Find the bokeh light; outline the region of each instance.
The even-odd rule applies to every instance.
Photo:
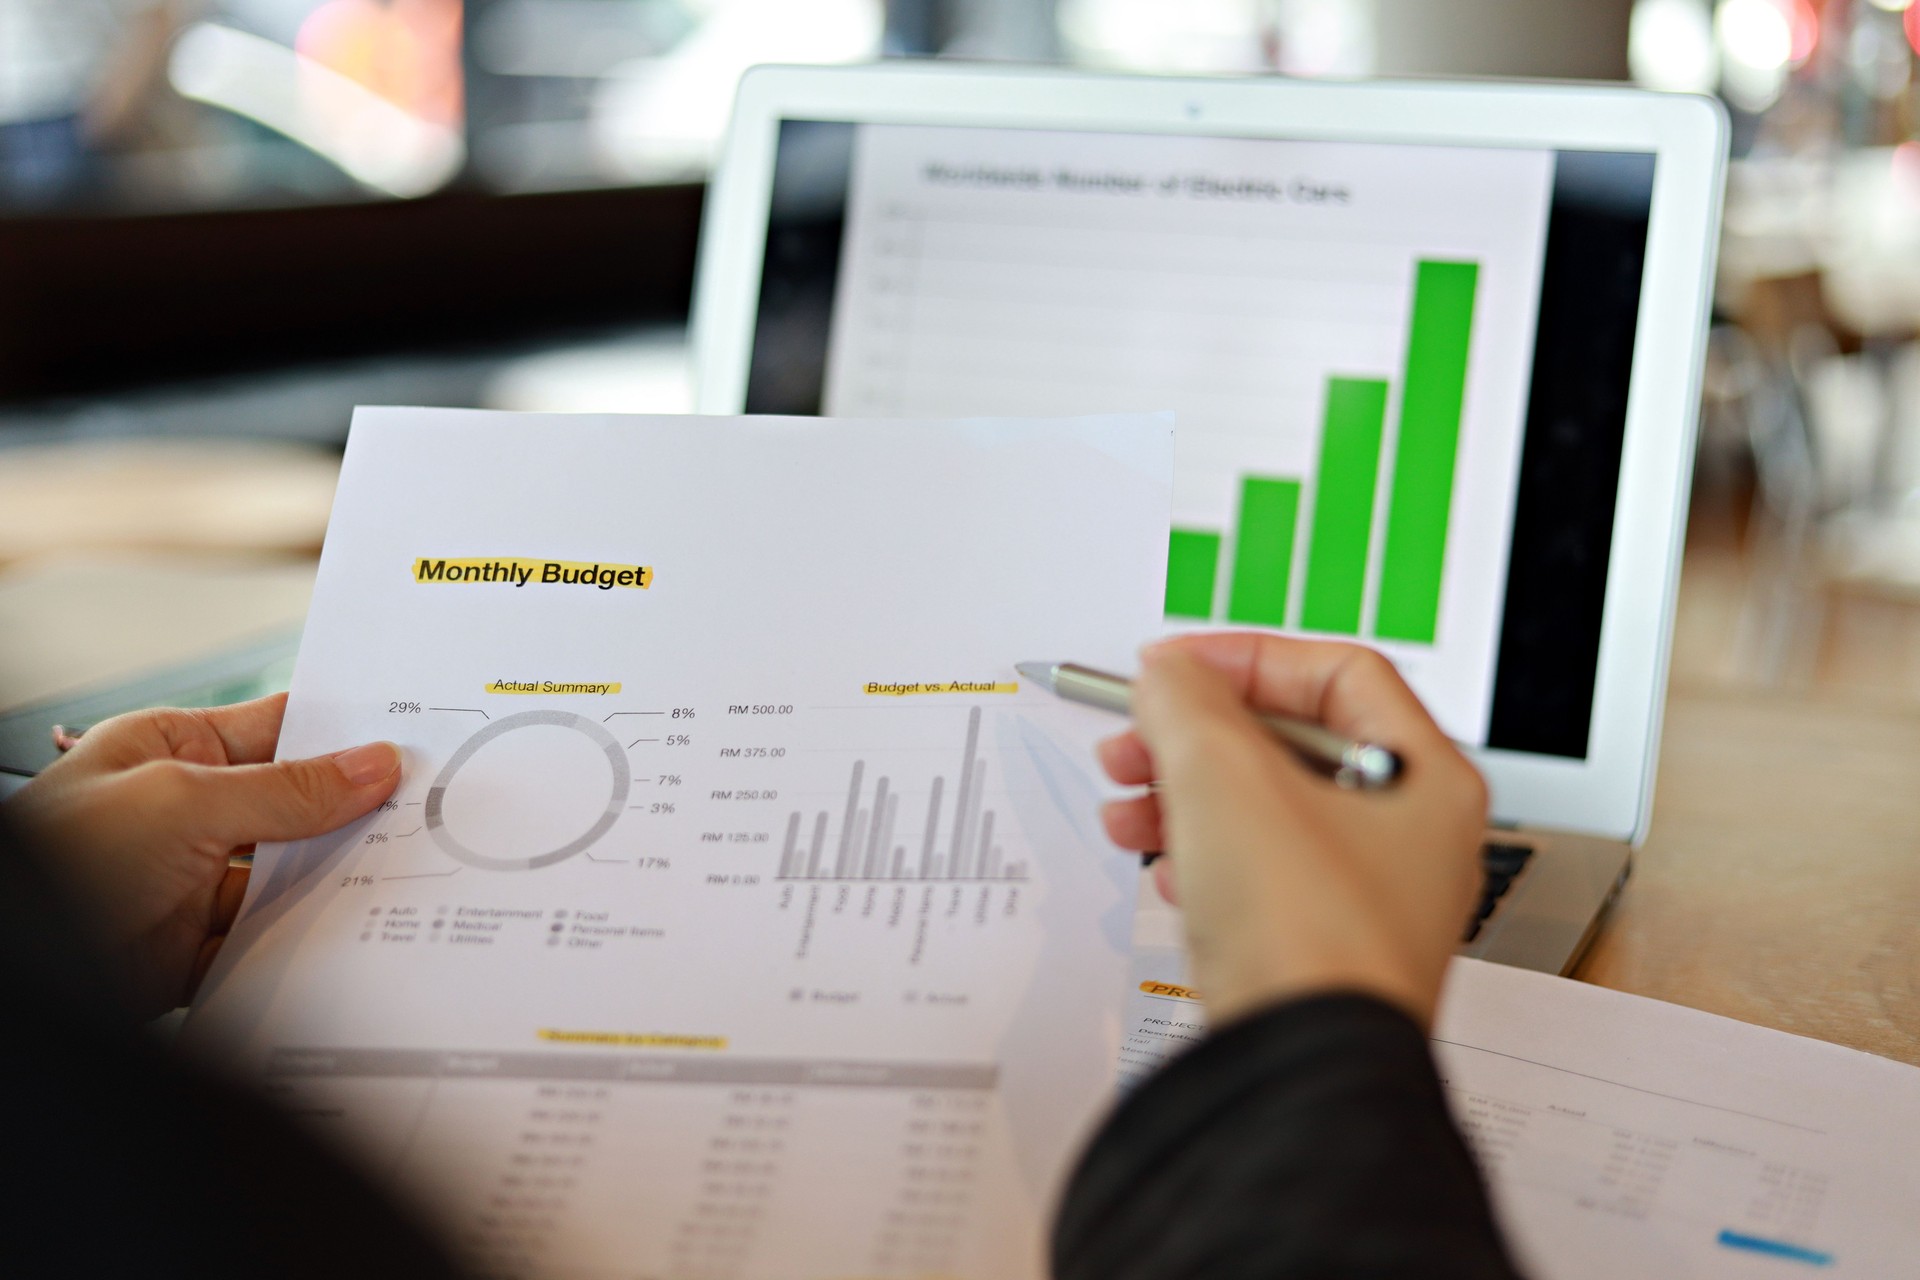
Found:
[[[1718,55],[1715,44],[1713,17],[1707,0],[1640,0],[1633,10],[1629,42],[1629,64],[1635,81],[1647,87],[1672,92],[1709,93],[1719,80]]]
[[[1762,111],[1777,99],[1787,79],[1796,51],[1796,32],[1790,9],[1775,0],[1721,0],[1715,15],[1714,31],[1722,54],[1722,86],[1731,103],[1749,111]]]

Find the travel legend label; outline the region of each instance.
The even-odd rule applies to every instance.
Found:
[[[655,573],[651,566],[596,562],[580,562],[514,557],[448,558],[419,557],[413,563],[413,576],[416,583],[497,584],[520,588],[530,585],[590,586],[604,591],[615,588],[648,589]]]

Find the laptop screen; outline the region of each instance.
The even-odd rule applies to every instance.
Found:
[[[1039,415],[1174,409],[1178,423],[1166,613],[1173,627],[1243,625],[1362,641],[1388,653],[1451,735],[1476,747],[1586,758],[1655,158],[1642,154],[787,120],[781,124],[746,402],[747,412],[847,416]]]

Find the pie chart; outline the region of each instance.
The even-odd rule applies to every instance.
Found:
[[[631,787],[631,770],[621,744],[601,724],[571,712],[544,709],[516,713],[491,722],[464,741],[439,771],[424,800],[424,821],[431,838],[447,854],[466,865],[490,871],[519,871],[546,868],[586,851],[607,834],[625,808]]]

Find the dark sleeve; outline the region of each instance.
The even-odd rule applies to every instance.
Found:
[[[1055,1280],[1265,1280],[1417,1277],[1421,1280],[1515,1280],[1517,1274],[1498,1233],[1479,1174],[1447,1111],[1425,1035],[1408,1017],[1383,1002],[1356,995],[1328,995],[1288,1003],[1232,1025],[1175,1061],[1124,1101],[1095,1138],[1068,1188],[1054,1237]]]
[[[0,1158],[0,1275],[11,1277],[140,1277],[144,1280],[396,1278],[438,1280],[455,1272],[436,1242],[383,1194],[294,1124],[246,1091],[195,1071],[169,1054],[119,1008],[116,991],[77,931],[82,927],[42,871],[0,824],[0,988],[8,996],[4,1030],[0,1032],[0,1092],[7,1114]]]

